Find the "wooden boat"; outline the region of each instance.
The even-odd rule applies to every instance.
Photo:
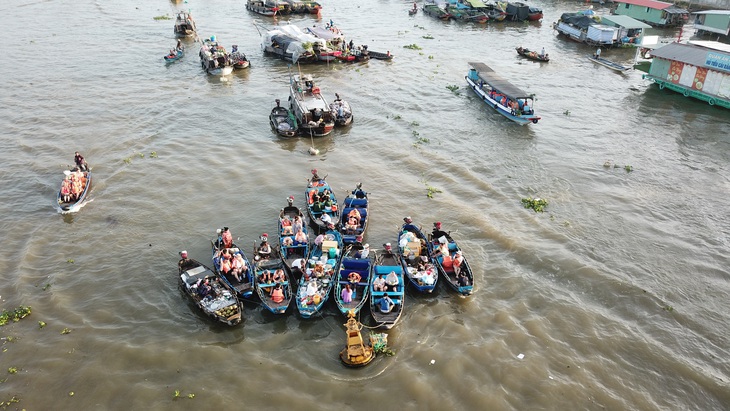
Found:
[[[353,312],[356,316],[368,301],[374,263],[374,253],[370,253],[367,244],[364,246],[360,243],[355,243],[346,246],[340,263],[335,275],[334,298],[339,311],[344,315],[348,315],[348,312]],[[350,285],[352,292],[350,302],[345,303],[343,299],[342,292],[346,285]],[[355,271],[361,278],[359,282],[355,283],[349,280],[350,274]],[[366,248],[368,253],[363,253]]]
[[[439,253],[433,260],[440,274],[451,288],[463,295],[469,295],[473,292],[474,279],[472,270],[466,258],[463,254],[458,246],[449,233],[440,232],[438,238],[434,238],[434,234],[429,234],[429,242],[432,249],[439,247],[440,243],[445,241],[448,247],[449,253],[448,257]],[[465,274],[466,278],[465,283],[460,283],[459,278],[456,277],[452,261],[458,252],[464,257],[461,266],[460,272]]]
[[[366,345],[363,340],[361,333],[362,324],[355,319],[355,313],[350,312],[348,315],[348,320],[346,324],[347,343],[345,348],[340,353],[340,359],[347,367],[361,367],[370,363],[375,357],[375,353],[372,345]]]
[[[292,297],[291,279],[284,263],[277,251],[272,250],[272,254],[267,258],[261,258],[261,255],[256,255],[254,264],[255,286],[256,291],[264,307],[273,314],[282,314],[286,312],[290,304]],[[277,270],[281,270],[284,276],[284,281],[276,282],[263,280],[263,276],[268,273],[274,274]],[[281,301],[275,301],[274,292],[275,288],[281,288],[283,297]]]
[[[368,193],[362,190],[362,183],[358,183],[355,189],[343,200],[341,217],[337,225],[339,230],[342,235],[345,244],[352,244],[358,242],[358,238],[363,236],[367,228],[369,220],[369,208]],[[357,224],[351,224],[350,218],[351,214]]]
[[[238,254],[246,267],[241,276],[242,281],[238,281],[231,273],[225,274],[221,271],[221,261],[223,250],[222,243],[220,239],[216,241],[211,241],[212,247],[212,252],[213,270],[230,289],[234,290],[239,298],[245,299],[249,299],[253,296],[254,288],[254,276],[253,269],[243,250],[239,248],[235,243],[233,246],[226,251],[236,259]]]
[[[426,293],[432,293],[437,285],[438,275],[438,271],[431,256],[432,250],[428,238],[417,225],[413,224],[409,217],[406,217],[405,222],[401,228],[398,239],[398,247],[401,257],[402,264],[405,269],[405,275],[409,281],[419,292]]]
[[[416,15],[418,10],[417,8],[413,8],[408,10],[408,14],[411,16]]]
[[[298,121],[300,133],[318,137],[328,135],[334,129],[335,121],[328,104],[310,75],[290,75],[290,109]]]
[[[323,6],[319,3],[314,1],[302,0],[284,0],[289,6],[291,10],[291,13],[300,14],[318,14],[321,10]]]
[[[205,315],[209,316],[219,322],[232,326],[241,322],[242,314],[241,305],[234,291],[228,288],[212,270],[196,260],[188,259],[187,264],[179,265],[179,276],[181,289],[186,293]],[[197,289],[207,280],[211,288],[212,292],[203,298]]]
[[[396,325],[402,314],[405,299],[404,274],[404,267],[402,266],[400,253],[392,250],[389,244],[386,244],[384,249],[376,258],[369,287],[370,287],[370,303],[371,315],[376,323],[376,327],[381,327],[386,329],[390,329]],[[377,277],[382,276],[387,280],[389,275],[397,279],[388,286],[388,291],[376,291],[374,288],[374,283]],[[387,295],[393,302],[391,310],[382,310],[381,305],[383,298]]]
[[[336,98],[329,106],[331,111],[335,119],[335,125],[340,126],[347,126],[351,124],[354,118],[350,104],[346,101],[341,99],[338,93],[335,94]]]
[[[520,46],[515,49],[519,55],[532,60],[544,62],[549,62],[549,56],[547,53],[543,55],[537,52],[524,48]]]
[[[92,185],[92,175],[90,170],[84,171],[80,171],[77,166],[72,169],[63,171],[65,176],[60,189],[57,195],[57,202],[61,210],[66,211],[72,211],[82,204],[90,192]],[[77,194],[73,195],[73,186],[76,181],[80,181],[77,184]],[[69,192],[66,195],[64,186],[68,187]]]
[[[381,60],[392,60],[393,56],[389,51],[385,53],[368,50],[368,53],[371,58]]]
[[[631,67],[622,65],[620,64],[595,55],[588,55],[587,58],[593,62],[608,68],[614,71],[621,72],[625,72],[631,69]]]
[[[244,69],[250,67],[250,62],[245,54],[245,53],[238,51],[238,46],[233,44],[231,52],[229,56],[231,63],[235,69]]]
[[[325,180],[327,176],[321,178],[317,175],[316,170],[312,170],[313,176],[308,181],[308,185],[304,195],[307,200],[307,213],[310,225],[315,229],[315,235],[324,232],[330,228],[329,225],[333,226],[338,223],[340,214],[339,208],[335,194],[329,185]]]
[[[423,9],[424,13],[431,16],[438,18],[442,20],[448,20],[452,18],[452,14],[451,14],[436,4],[424,4]]]
[[[527,93],[513,85],[496,73],[484,63],[472,62],[468,62],[471,68],[465,79],[475,93],[488,105],[500,114],[518,124],[523,125],[531,123],[536,123],[541,119],[534,113],[534,95]]]
[[[295,274],[301,274],[301,260],[307,260],[309,255],[309,236],[304,215],[300,209],[293,205],[294,197],[291,196],[287,198],[288,205],[280,210],[278,221],[279,245],[281,258],[293,278]],[[307,240],[303,242],[296,241],[295,236],[299,227],[307,237]],[[283,223],[288,220],[287,226]]]
[[[175,36],[179,38],[184,37],[191,37],[196,35],[197,31],[196,24],[192,17],[190,13],[185,11],[181,11],[177,13],[176,18],[174,25],[174,32]]]
[[[531,7],[528,8],[528,20],[531,21],[538,21],[542,19],[543,17],[543,12],[541,8],[531,6]]]
[[[280,9],[280,6],[277,1],[273,0],[248,0],[246,3],[246,9],[265,16],[276,16]]]
[[[293,137],[297,135],[298,131],[298,124],[296,119],[289,109],[280,106],[280,100],[276,99],[276,106],[273,108],[269,117],[271,128],[280,135],[284,137]]]
[[[216,41],[215,36],[211,36],[211,38],[204,40],[199,52],[202,67],[209,75],[220,76],[230,75],[234,69],[229,55],[226,51],[225,48]]]
[[[172,49],[170,53],[163,57],[164,60],[169,63],[174,62],[180,59],[184,56],[184,48],[179,48],[181,49]]]
[[[338,268],[342,255],[343,247],[342,236],[335,230],[330,230],[316,238],[311,251],[306,270],[299,281],[296,299],[296,303],[299,314],[304,318],[309,318],[321,311],[330,296],[335,280],[334,274]]]

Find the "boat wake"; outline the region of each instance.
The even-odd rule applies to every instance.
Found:
[[[56,207],[59,214],[68,214],[75,213],[79,211],[87,204],[93,201],[93,198],[90,199],[87,199],[83,201],[79,204],[72,206],[67,210],[63,210],[59,207]]]

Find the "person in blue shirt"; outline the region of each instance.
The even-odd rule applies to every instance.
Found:
[[[380,303],[380,311],[383,313],[387,313],[391,312],[395,305],[395,304],[389,296],[385,295],[380,299],[379,305]]]

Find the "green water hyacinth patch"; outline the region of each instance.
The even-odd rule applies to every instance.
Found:
[[[524,198],[521,200],[524,207],[529,209],[533,209],[536,212],[544,212],[544,208],[547,207],[548,203],[546,200],[539,198],[534,198],[528,197],[530,198]]]
[[[0,326],[4,326],[10,321],[16,322],[26,317],[31,314],[31,306],[21,306],[12,311],[4,310],[0,316]]]
[[[415,50],[421,50],[422,48],[416,44],[414,43],[415,44],[411,44],[403,46],[403,48],[405,48]]]
[[[155,20],[170,20],[171,18],[170,16],[166,15],[159,15],[161,16],[156,16],[152,18]]]

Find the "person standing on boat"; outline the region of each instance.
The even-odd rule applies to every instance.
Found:
[[[433,223],[434,227],[432,231],[432,238],[434,239],[438,239],[443,236],[447,236],[447,233],[441,230],[442,224],[441,222],[435,222]]]
[[[76,150],[74,160],[76,165],[79,170],[84,171],[88,171],[88,165],[85,160],[83,156],[77,151]]]
[[[546,53],[545,54],[545,49],[543,46],[539,55],[541,57],[539,58],[544,58]]]
[[[179,38],[177,41],[176,50],[182,50],[182,46],[181,41]]]
[[[601,54],[601,48],[599,47],[596,52],[595,56],[593,56],[597,59],[600,58]]]
[[[184,271],[188,270],[190,268],[195,265],[192,260],[188,258],[188,254],[186,250],[184,250],[180,252],[180,254],[181,258],[178,263],[179,271],[181,273]]]

